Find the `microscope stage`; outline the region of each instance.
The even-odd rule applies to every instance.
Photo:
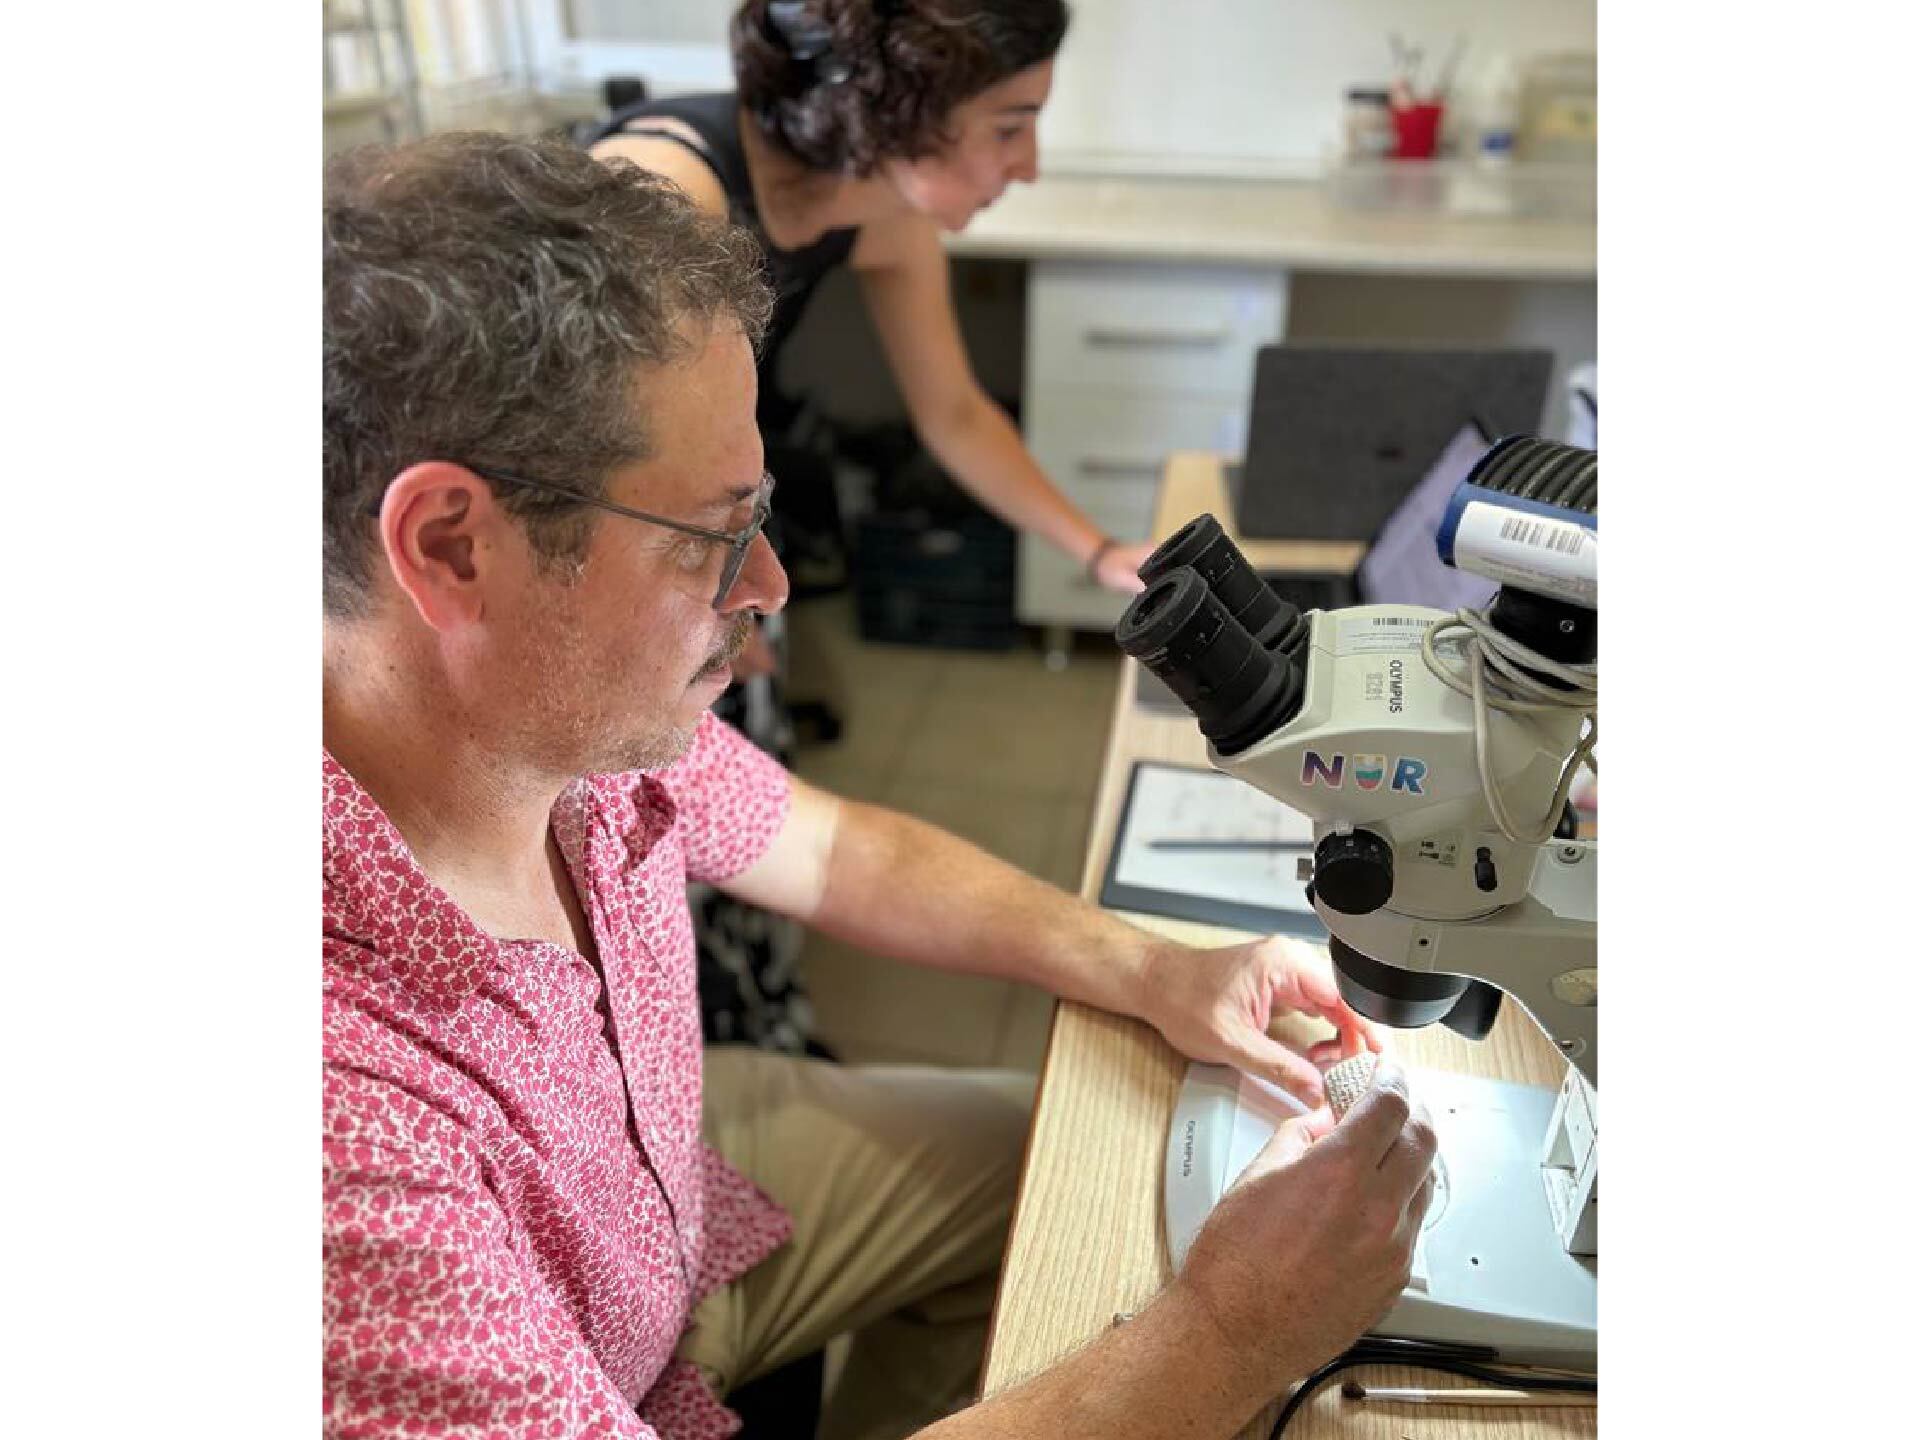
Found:
[[[1439,1139],[1442,1174],[1414,1259],[1412,1281],[1375,1333],[1497,1346],[1505,1360],[1591,1369],[1596,1364],[1597,1261],[1569,1256],[1555,1230],[1541,1173],[1542,1148],[1557,1098],[1552,1090],[1410,1067],[1410,1091],[1430,1111]],[[1171,1129],[1165,1176],[1166,1236],[1176,1269],[1218,1198],[1253,1158],[1280,1123],[1303,1109],[1289,1094],[1227,1066],[1192,1064],[1182,1085]]]

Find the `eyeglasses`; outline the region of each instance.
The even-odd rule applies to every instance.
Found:
[[[738,532],[719,531],[644,512],[564,487],[483,466],[469,464],[464,467],[493,482],[514,485],[570,499],[583,504],[682,533],[724,543],[730,547],[712,604],[719,610],[743,567],[749,549],[762,532],[771,513],[771,497],[775,482],[771,473],[764,473],[753,497],[754,507],[752,517],[747,526]]]

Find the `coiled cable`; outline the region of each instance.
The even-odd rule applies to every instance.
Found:
[[[1584,764],[1598,773],[1593,751],[1597,741],[1598,665],[1570,665],[1548,658],[1497,629],[1486,610],[1462,609],[1452,618],[1427,627],[1422,640],[1422,656],[1430,671],[1441,681],[1473,702],[1475,755],[1486,801],[1502,834],[1517,844],[1538,845],[1551,838],[1579,768]],[[1519,714],[1577,711],[1587,721],[1580,741],[1565,764],[1544,820],[1525,826],[1514,819],[1499,790],[1490,758],[1490,710]],[[1437,644],[1442,637],[1460,637],[1464,666],[1440,654]]]

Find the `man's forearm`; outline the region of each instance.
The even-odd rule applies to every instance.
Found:
[[[1138,1014],[1146,970],[1165,943],[937,828],[894,811],[843,800],[821,905],[811,919],[816,927],[874,952],[941,969],[996,976],[1036,985],[1060,996],[1128,1014]]]
[[[915,1440],[1102,1440],[1229,1440],[1277,1393],[1266,1365],[1250,1365],[1243,1356],[1245,1338],[1226,1337],[1196,1299],[1175,1285],[1141,1312],[1037,1377],[919,1433]]]

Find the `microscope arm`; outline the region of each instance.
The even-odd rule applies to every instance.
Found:
[[[1527,895],[1480,920],[1423,920],[1384,908],[1365,915],[1341,914],[1317,899],[1314,906],[1332,934],[1366,958],[1407,971],[1441,973],[1484,980],[1518,1001],[1594,1087],[1598,1087],[1596,905],[1598,847],[1593,841],[1556,841],[1539,849]]]

